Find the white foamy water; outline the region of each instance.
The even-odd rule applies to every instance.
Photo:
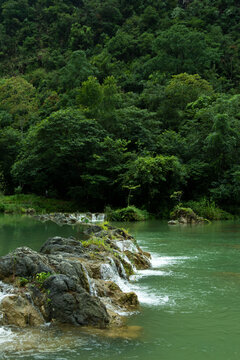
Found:
[[[7,344],[11,343],[15,336],[11,330],[6,327],[0,327],[0,350],[1,348],[1,347],[6,345]],[[0,317],[2,316],[1,311],[1,303],[4,298],[13,292],[13,287],[0,281]]]
[[[133,240],[123,240],[119,241],[115,241],[116,246],[118,247],[121,252],[123,252],[127,250],[132,252],[134,253],[138,253],[139,251],[137,247],[132,241]]]
[[[11,330],[6,328],[7,327],[0,327],[0,350],[3,344],[11,343],[15,337],[15,336]]]
[[[137,275],[132,275],[131,278],[133,280],[137,280],[139,278],[150,276],[171,276],[172,274],[172,272],[171,271],[167,271],[151,269],[148,269],[144,270],[138,270],[136,274]]]
[[[151,262],[153,270],[154,269],[169,266],[174,265],[185,260],[190,259],[191,259],[191,257],[181,256],[159,256],[158,254],[154,254],[153,252]]]
[[[167,274],[170,275],[170,274],[163,271],[157,270],[152,270],[152,269],[136,271],[135,275],[131,276],[129,282],[125,279],[121,278],[116,267],[116,265],[111,262],[111,264],[101,264],[101,274],[103,280],[110,280],[115,282],[123,292],[127,293],[130,292],[135,292],[138,297],[140,304],[155,306],[163,304],[166,304],[169,300],[168,296],[155,293],[153,289],[142,285],[138,283],[139,279],[144,276],[162,276]]]

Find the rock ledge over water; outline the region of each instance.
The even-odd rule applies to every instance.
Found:
[[[79,241],[71,237],[69,238],[56,237],[48,239],[38,252],[26,247],[21,247],[10,253],[0,258],[0,325],[37,326],[46,322],[63,323],[75,325],[89,325],[104,328],[110,325],[117,325],[121,323],[122,318],[120,314],[138,309],[139,303],[136,294],[132,292],[124,293],[121,289],[122,284],[126,285],[131,274],[137,269],[145,269],[150,267],[150,255],[142,251],[136,243],[135,239],[124,230],[114,228],[108,225],[101,226],[94,225],[86,227],[84,232],[89,238],[85,241]]]

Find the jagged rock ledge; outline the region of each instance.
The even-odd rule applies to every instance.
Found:
[[[46,322],[71,324],[76,325],[89,325],[101,328],[116,325],[121,325],[123,312],[136,310],[139,306],[137,295],[131,291],[126,293],[121,290],[121,284],[126,284],[130,276],[137,269],[144,269],[150,267],[150,255],[140,249],[134,238],[124,230],[114,228],[108,225],[100,226],[87,226],[84,232],[89,238],[85,241],[79,241],[71,237],[69,238],[56,237],[48,239],[38,252],[34,251],[27,247],[21,247],[10,253],[0,258],[0,325],[37,326]]]
[[[93,213],[87,212],[89,213],[59,213],[41,214],[37,215],[33,214],[29,214],[31,215],[38,220],[42,221],[43,222],[50,221],[54,222],[59,225],[62,225],[85,224],[103,222],[105,219],[105,214],[103,213]]]

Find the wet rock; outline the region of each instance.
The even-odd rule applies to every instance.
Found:
[[[122,281],[126,281],[135,269],[147,269],[150,265],[150,254],[143,252],[132,237],[126,231],[109,226],[103,227],[91,225],[84,228],[89,237],[88,242],[82,243],[71,237],[66,239],[61,237],[49,238],[41,248],[39,253],[26,247],[19,248],[7,255],[0,258],[0,280],[14,284],[16,288],[15,295],[21,298],[13,300],[20,306],[15,306],[15,311],[20,313],[17,322],[20,326],[35,325],[35,320],[26,320],[24,316],[25,312],[21,312],[20,309],[29,309],[29,313],[32,314],[32,308],[36,310],[45,321],[55,321],[62,323],[77,325],[90,325],[104,328],[109,324],[120,323],[120,314],[122,310],[127,311],[138,307],[139,304],[135,293],[124,293],[115,282],[121,286]],[[70,221],[72,216],[65,214],[61,215],[53,214],[54,218]],[[31,301],[26,295],[29,294]]]
[[[119,296],[118,301],[119,304],[130,310],[133,309],[135,309],[139,307],[139,302],[137,296],[134,292],[131,292],[127,293],[123,293]]]
[[[25,297],[27,296],[22,296],[18,294],[11,295],[5,296],[1,303],[0,308],[2,315],[0,322],[3,325],[15,325],[20,327],[33,326],[38,326],[45,323],[45,321],[42,315],[38,309],[34,307],[34,305]]]
[[[151,265],[150,259],[146,254],[150,255],[150,254],[142,252],[135,253],[131,252],[128,250],[127,250],[124,252],[131,261],[135,266],[137,270],[141,270],[149,268]]]
[[[91,296],[81,287],[78,284],[75,280],[64,275],[60,274],[61,275],[54,275],[46,280],[44,286],[49,292],[49,296],[50,300],[49,305],[51,316],[51,318],[63,323],[69,323],[75,325],[91,325],[104,328],[108,324],[110,319],[105,307],[99,299]]]

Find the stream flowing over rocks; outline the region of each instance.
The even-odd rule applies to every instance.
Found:
[[[121,325],[123,316],[139,308],[139,303],[137,295],[131,291],[126,292],[129,276],[133,274],[136,269],[146,269],[151,266],[149,254],[141,250],[133,237],[124,230],[115,228],[109,225],[86,225],[84,231],[87,241],[80,241],[73,238],[54,237],[47,240],[38,252],[26,247],[20,247],[5,256],[0,257],[0,326],[15,325],[20,327],[39,326],[47,322],[54,323],[62,323],[82,326],[87,325],[103,328]]]

